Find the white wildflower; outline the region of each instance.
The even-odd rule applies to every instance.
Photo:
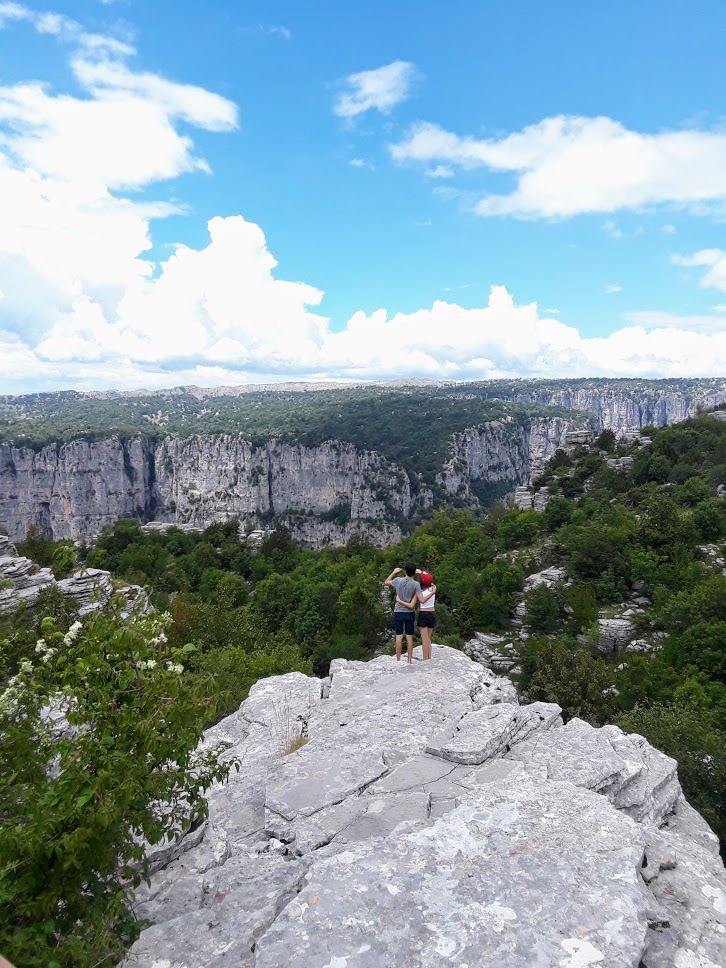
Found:
[[[67,648],[74,643],[78,636],[82,628],[82,624],[79,620],[73,623],[64,637],[64,644]]]
[[[43,655],[47,652],[48,648],[47,644],[43,638],[42,638],[37,641],[35,649],[35,653],[38,654]]]
[[[42,657],[42,662],[47,663],[52,657],[55,654],[56,650],[52,648],[48,648]]]
[[[23,660],[20,664],[19,668],[21,673],[28,673],[28,674],[32,672],[34,667],[32,661],[28,660]]]
[[[167,662],[167,670],[177,675],[181,675],[184,670],[184,666],[180,663],[175,664],[171,662]]]
[[[143,660],[138,662],[138,668],[142,670],[151,670],[155,668],[157,664],[156,660]]]

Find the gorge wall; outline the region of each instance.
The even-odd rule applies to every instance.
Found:
[[[598,429],[611,429],[616,432],[633,431],[645,426],[663,426],[681,421],[695,415],[699,408],[713,408],[726,400],[726,384],[720,386],[712,385],[717,381],[706,381],[710,386],[678,389],[644,383],[641,390],[631,387],[624,389],[617,385],[579,386],[558,381],[558,385],[527,383],[521,389],[509,384],[506,389],[493,384],[489,396],[521,403],[531,403],[592,413]]]
[[[434,492],[422,480],[412,480],[405,469],[374,452],[358,450],[351,444],[333,440],[311,447],[271,440],[257,447],[237,434],[167,437],[155,445],[142,436],[124,442],[116,437],[96,442],[81,440],[36,449],[8,444],[0,445],[0,525],[13,540],[22,540],[33,524],[50,538],[89,539],[121,517],[205,526],[236,515],[252,524],[273,520],[283,523],[297,540],[309,547],[343,543],[356,532],[383,546],[398,540],[405,522],[432,509]],[[471,484],[477,480],[506,481],[514,486],[528,481],[532,467],[551,457],[572,425],[566,419],[536,418],[524,423],[506,417],[453,436],[451,457],[436,482],[443,495],[474,502]]]

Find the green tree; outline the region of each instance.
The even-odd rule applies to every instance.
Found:
[[[613,701],[610,688],[613,684],[613,675],[609,666],[602,660],[594,658],[587,650],[580,648],[569,648],[561,642],[545,640],[540,643],[535,643],[529,649],[531,674],[526,685],[528,696],[531,701],[544,701],[557,703],[561,706],[565,721],[577,716],[598,726],[609,719],[613,708]]]
[[[595,446],[604,451],[611,453],[615,448],[617,439],[613,429],[606,428],[601,431],[595,442]]]
[[[542,584],[526,592],[524,598],[526,613],[525,624],[533,632],[546,634],[555,632],[559,624],[561,616],[560,607],[556,594],[546,585]]]
[[[140,931],[120,877],[135,885],[147,872],[142,838],[152,845],[181,832],[206,814],[204,792],[212,782],[225,778],[230,767],[219,763],[217,750],[196,753],[205,714],[213,708],[210,681],[190,678],[183,668],[191,646],[175,650],[165,640],[166,617],[135,619],[123,626],[108,614],[75,625],[63,636],[50,618],[44,622],[44,639],[37,643],[36,664],[27,659],[0,698],[0,872],[0,948],[20,968],[87,968],[116,959]],[[42,710],[61,701],[69,728],[58,737]]]

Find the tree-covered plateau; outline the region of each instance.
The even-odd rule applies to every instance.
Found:
[[[258,447],[271,439],[314,447],[330,439],[351,443],[360,451],[375,451],[407,471],[415,489],[419,480],[431,487],[451,454],[451,435],[495,419],[511,416],[514,430],[537,416],[567,415],[568,419],[584,425],[588,417],[568,411],[531,404],[508,404],[471,393],[455,392],[452,388],[393,390],[375,388],[305,392],[269,391],[201,400],[190,394],[99,399],[68,392],[19,399],[22,403],[0,405],[0,442],[36,448],[77,439],[102,440],[113,435],[125,439],[141,436],[156,442],[170,433],[185,437],[195,434],[239,434]]]

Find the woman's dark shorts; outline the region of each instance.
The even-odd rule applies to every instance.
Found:
[[[414,635],[414,624],[415,612],[412,610],[406,613],[400,612],[393,612],[393,618],[394,628],[396,636],[404,634],[409,635]]]
[[[418,628],[428,628],[433,629],[436,625],[436,617],[433,610],[419,610],[418,617]]]

